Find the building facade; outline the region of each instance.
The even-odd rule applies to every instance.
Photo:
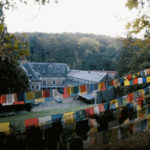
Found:
[[[97,83],[101,81],[107,81],[112,79],[110,75],[106,72],[96,71],[75,70],[70,70],[69,66],[67,64],[63,63],[52,63],[28,62],[25,62],[21,63],[21,65],[22,69],[23,68],[27,75],[29,79],[30,90],[37,90],[53,88],[60,88],[68,86],[75,86],[87,84],[93,84]]]
[[[33,90],[38,90],[50,88],[56,88],[63,87],[67,86],[67,75],[70,71],[70,69],[68,65],[63,63],[48,63],[30,62],[25,62],[21,64],[21,66],[25,71],[29,79],[30,89]]]

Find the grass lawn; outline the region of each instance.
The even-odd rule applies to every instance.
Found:
[[[30,112],[22,114],[12,115],[13,116],[2,117],[0,118],[0,122],[10,122],[11,126],[11,130],[20,131],[24,132],[23,131],[25,130],[24,125],[24,120],[26,119],[33,118],[37,118],[41,117],[48,116],[55,114],[59,114],[67,112],[69,112],[73,111],[73,112],[84,109],[85,108],[89,108],[87,107],[95,106],[93,104],[91,105],[87,105],[72,107],[65,108],[59,109],[61,108],[57,109],[54,109],[42,111],[36,112]]]

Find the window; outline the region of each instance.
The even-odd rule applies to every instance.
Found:
[[[54,81],[53,79],[53,85],[57,84],[56,83],[55,79]]]
[[[46,81],[43,81],[43,86],[47,85],[46,84]]]
[[[38,84],[37,86],[37,90],[39,88]]]
[[[62,84],[65,85],[65,81],[62,81]]]
[[[46,74],[46,72],[44,70],[43,73],[44,77]]]

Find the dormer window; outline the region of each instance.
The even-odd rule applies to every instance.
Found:
[[[44,70],[43,73],[44,77],[46,74],[46,72]]]
[[[48,67],[49,69],[52,68],[52,67],[51,63]]]
[[[32,79],[32,75],[30,73],[29,78],[30,79]]]
[[[53,72],[54,77],[56,74],[56,72]]]

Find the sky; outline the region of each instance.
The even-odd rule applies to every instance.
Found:
[[[17,3],[17,9],[13,10],[9,10],[5,12],[6,19],[5,21],[8,28],[8,31],[12,33],[17,32],[39,32],[54,33],[58,33],[69,32],[74,33],[78,32],[83,33],[91,33],[105,35],[115,37],[126,36],[127,32],[125,29],[126,22],[134,18],[134,13],[131,13],[125,6],[126,0],[57,0],[60,2],[56,3],[52,0],[51,0],[49,5],[42,6],[30,0],[30,3],[27,5]]]

